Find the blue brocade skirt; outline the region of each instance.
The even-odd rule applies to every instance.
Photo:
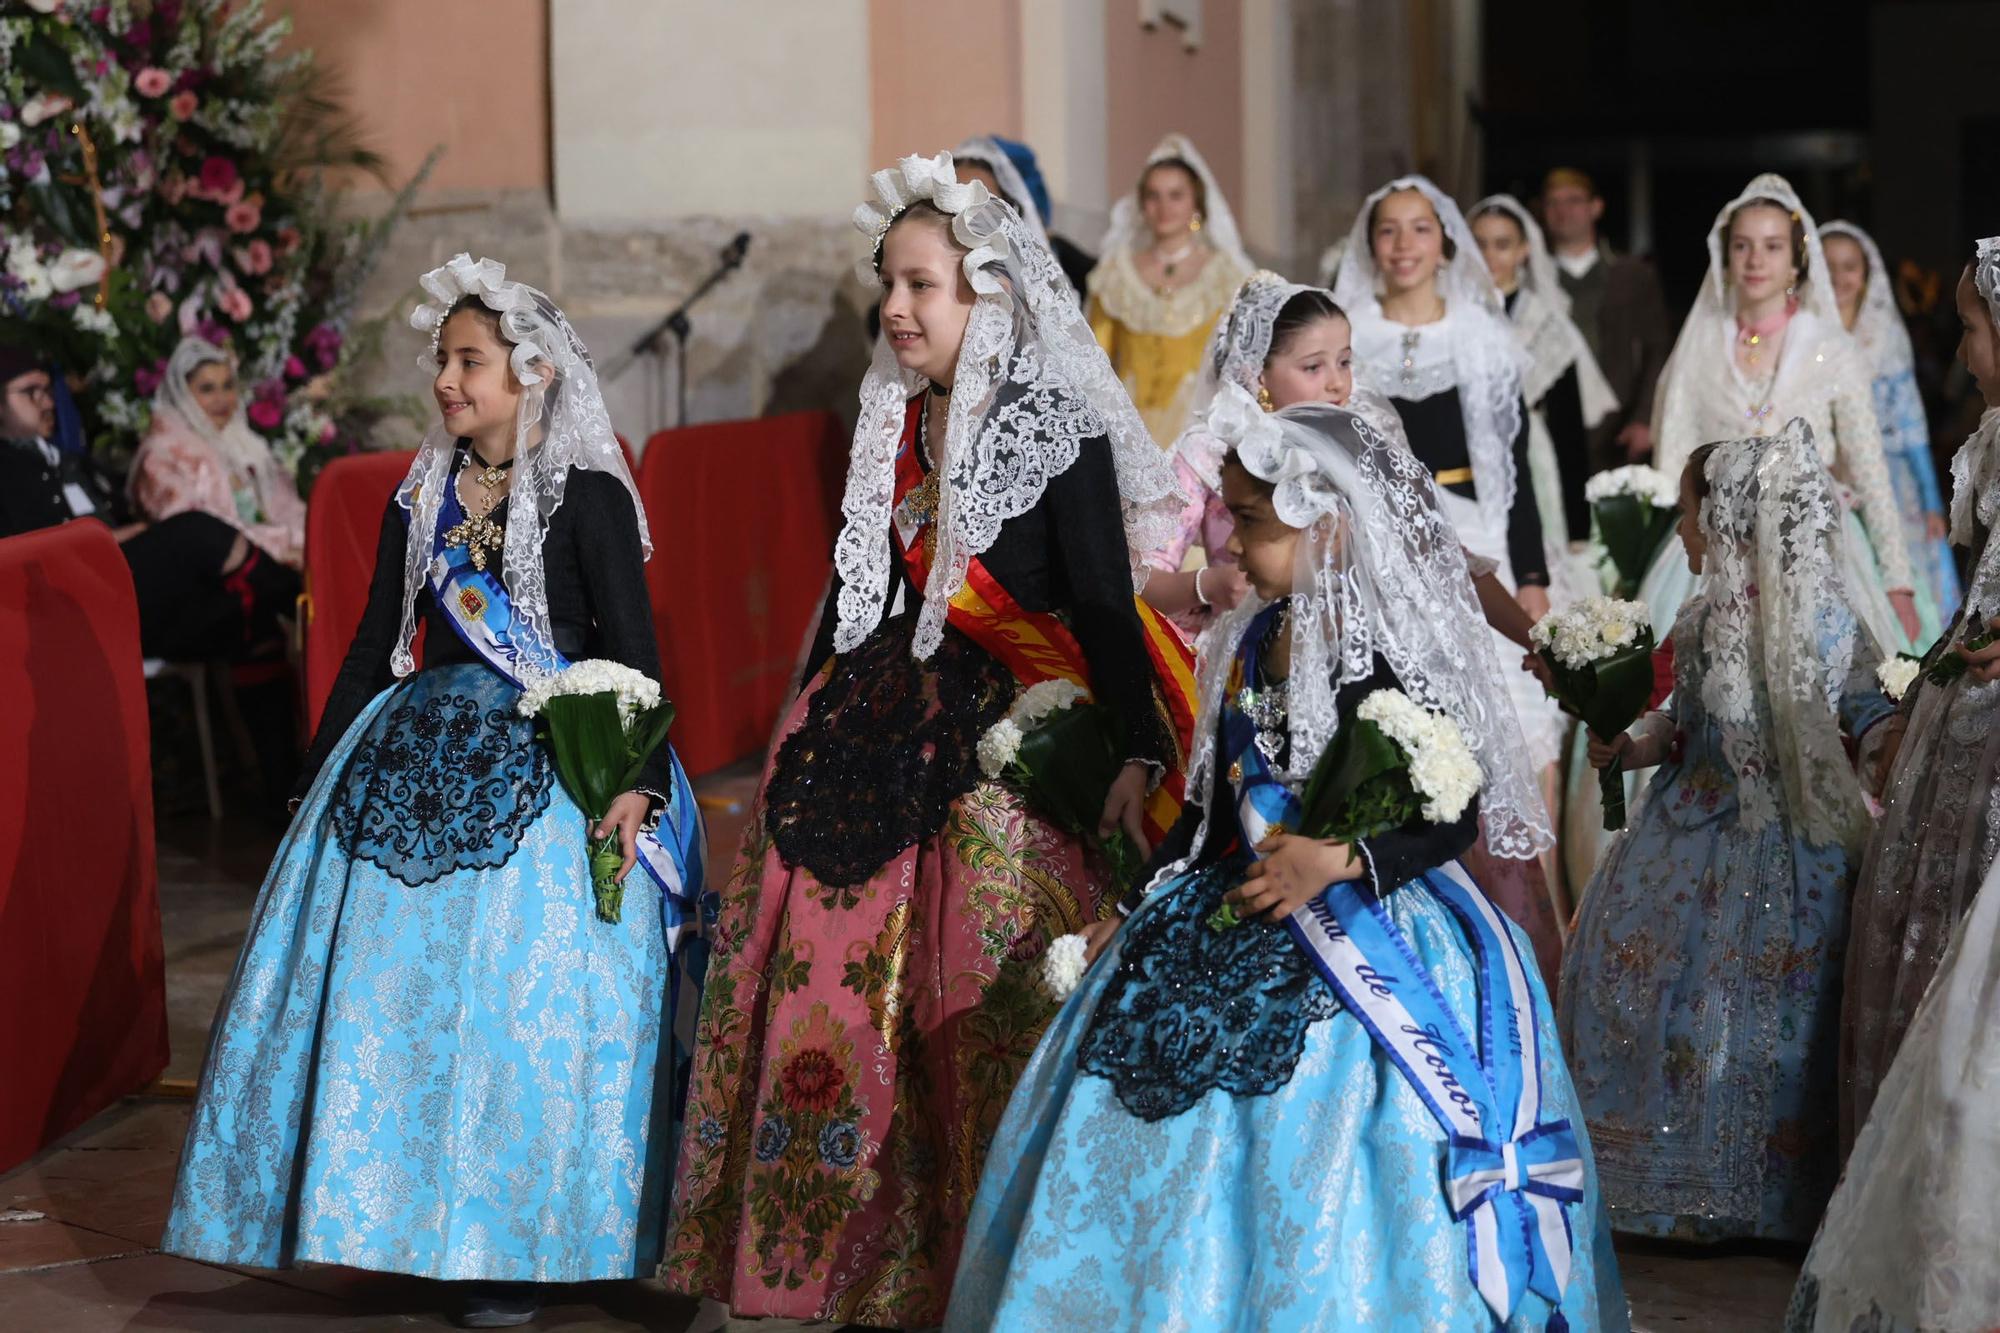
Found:
[[[1319,979],[1283,928],[1251,922],[1218,947],[1204,922],[1243,869],[1228,861],[1165,884],[1127,923],[1058,1014],[1018,1085],[991,1149],[969,1225],[945,1329],[1203,1330],[1413,1330],[1494,1333],[1497,1322],[1470,1279],[1465,1228],[1452,1218],[1442,1184],[1446,1136],[1403,1077]],[[1572,1119],[1586,1165],[1585,1201],[1568,1208],[1575,1258],[1560,1313],[1576,1333],[1627,1329],[1629,1320],[1587,1144],[1539,975],[1531,968],[1548,1116]],[[1477,999],[1470,947],[1457,921],[1419,877],[1383,900],[1462,1022],[1470,1024]],[[1521,1333],[1549,1325],[1549,1303],[1529,1292],[1505,1328]],[[1131,950],[1154,953],[1136,969],[1157,979],[1155,994],[1118,976]]]
[[[512,714],[518,691],[481,664],[428,670],[377,697],[347,732],[298,812],[256,902],[248,937],[213,1030],[163,1243],[165,1251],[208,1262],[273,1267],[306,1260],[438,1278],[561,1282],[651,1275],[658,1258],[675,1145],[670,1129],[674,989],[658,897],[640,869],[628,879],[622,923],[595,919],[583,814],[564,792],[529,724]]]

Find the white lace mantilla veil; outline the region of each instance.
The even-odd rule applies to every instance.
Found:
[[[912,645],[917,658],[929,658],[941,641],[948,602],[962,586],[970,560],[988,550],[1007,520],[1028,512],[1089,442],[1105,436],[1115,465],[1135,590],[1144,584],[1144,556],[1168,539],[1183,503],[1169,455],[1155,444],[1094,336],[1058,263],[1011,206],[992,197],[981,182],[959,183],[949,152],[930,159],[913,155],[871,177],[873,200],[856,209],[855,225],[876,247],[902,211],[922,200],[948,216],[955,241],[968,251],[961,266],[975,296],[958,358],[948,410],[936,547]],[[895,467],[909,399],[928,385],[924,377],[897,365],[884,332],[863,382],[834,559],[840,579],[835,646],[842,653],[858,646],[881,621],[889,587]],[[864,282],[878,283],[873,252],[857,264]]]
[[[281,471],[267,441],[249,425],[244,404],[248,394],[240,394],[237,409],[228,425],[218,430],[189,387],[188,378],[203,365],[218,363],[236,368],[236,358],[232,351],[193,334],[182,338],[171,355],[163,378],[150,403],[154,412],[167,411],[184,424],[186,429],[214,449],[229,471],[233,485],[239,489],[251,488],[253,472],[268,478]]]
[[[562,313],[543,291],[506,279],[504,264],[462,253],[419,280],[431,300],[412,310],[410,325],[430,340],[416,364],[435,376],[437,343],[447,312],[462,298],[471,297],[498,314],[514,375],[524,387],[516,422],[516,450],[503,545],[503,578],[516,611],[533,631],[552,643],[542,549],[550,521],[562,503],[571,468],[601,471],[616,477],[631,497],[644,556],[651,558],[652,546],[642,505],[609,418],[588,351]],[[416,670],[411,650],[417,600],[427,581],[434,539],[457,440],[441,423],[429,429],[395,498],[411,515],[405,558],[404,600],[392,667],[398,677]]]
[[[1873,238],[1858,225],[1844,221],[1832,221],[1818,227],[1822,246],[1826,237],[1843,236],[1857,243],[1865,255],[1867,274],[1856,322],[1851,333],[1863,350],[1874,375],[1879,378],[1899,374],[1914,368],[1914,354],[1911,339],[1895,298],[1894,281]]]
[[[1480,820],[1493,854],[1527,860],[1553,844],[1550,821],[1527,763],[1525,746],[1454,528],[1440,511],[1431,474],[1406,447],[1379,432],[1364,412],[1324,403],[1297,404],[1277,413],[1220,408],[1245,397],[1232,387],[1219,402],[1213,426],[1250,473],[1274,484],[1273,508],[1285,524],[1302,530],[1294,587],[1311,590],[1294,594],[1288,697],[1291,765],[1278,776],[1298,790],[1339,727],[1336,697],[1343,684],[1367,678],[1379,652],[1412,699],[1453,717],[1481,766]],[[1216,777],[1215,726],[1237,645],[1254,617],[1269,604],[1252,595],[1214,621],[1197,642],[1200,727],[1189,769],[1188,800],[1206,812]],[[1148,887],[1156,887],[1186,869],[1187,860],[1164,868]]]
[[[1047,232],[1036,209],[1033,197],[1012,158],[988,136],[972,136],[960,143],[951,153],[956,164],[972,164],[983,167],[992,173],[1006,202],[1013,205],[1026,230],[1044,245],[1048,245]]]
[[[1723,442],[1705,461],[1710,493],[1701,503],[1700,520],[1707,542],[1700,581],[1675,626],[1676,641],[1687,642],[1698,622],[1705,666],[1700,699],[1720,730],[1723,753],[1737,777],[1741,825],[1752,832],[1766,827],[1782,806],[1811,843],[1859,852],[1870,822],[1863,792],[1846,753],[1839,721],[1840,699],[1856,662],[1881,661],[1885,650],[1851,605],[1840,547],[1846,539],[1839,504],[1807,423],[1794,417],[1778,435]],[[1769,730],[1760,717],[1759,684],[1769,708]]]
[[[1525,239],[1526,260],[1510,317],[1521,336],[1529,361],[1524,380],[1526,401],[1538,404],[1565,372],[1575,366],[1584,424],[1592,428],[1619,406],[1618,399],[1570,314],[1571,299],[1560,283],[1557,267],[1540,226],[1528,209],[1513,195],[1499,192],[1477,201],[1467,213],[1469,222],[1495,210],[1515,220]]]
[[[1146,158],[1146,167],[1175,158],[1187,162],[1201,182],[1205,199],[1202,226],[1198,236],[1212,248],[1235,262],[1243,272],[1255,267],[1246,252],[1234,215],[1215,175],[1191,141],[1181,133],[1168,133]],[[1141,213],[1136,186],[1119,198],[1112,208],[1110,224],[1099,248],[1102,257],[1118,253],[1135,254],[1147,246],[1151,234]]]
[[[1386,331],[1448,338],[1478,499],[1483,518],[1494,532],[1505,532],[1518,485],[1512,444],[1520,428],[1526,356],[1506,316],[1502,299],[1485,266],[1468,223],[1456,203],[1425,176],[1409,175],[1392,180],[1369,195],[1358,211],[1336,270],[1333,293],[1354,328],[1357,383],[1392,397],[1395,388],[1388,364],[1379,364],[1389,355]],[[1415,189],[1430,202],[1455,253],[1438,268],[1436,283],[1447,312],[1443,321],[1410,331],[1392,323],[1380,312],[1379,273],[1373,254],[1368,219],[1378,203],[1390,193]]]
[[[1732,213],[1752,201],[1767,200],[1794,214],[1803,223],[1809,270],[1796,293],[1799,311],[1833,330],[1842,328],[1837,306],[1832,296],[1817,226],[1794,190],[1782,176],[1764,172],[1719,211],[1707,237],[1710,266],[1661,374],[1653,424],[1654,465],[1671,477],[1678,477],[1692,451],[1710,440],[1701,438],[1699,398],[1705,386],[1729,385],[1737,375],[1733,359],[1736,334],[1735,311],[1727,286],[1727,231]],[[1777,373],[1782,378],[1789,358],[1782,352]]]
[[[1951,463],[1950,542],[1969,549],[1975,548],[1982,530],[1990,532],[2000,514],[2000,407],[1984,410],[1977,430],[1955,454]],[[1996,330],[2000,335],[2000,236],[1978,240],[1973,261],[1973,280]],[[1990,598],[2000,575],[2000,543],[1988,541],[1966,586],[1967,617],[1975,611],[1991,616],[2000,613],[2000,605],[1988,604],[1972,607],[1975,592]]]

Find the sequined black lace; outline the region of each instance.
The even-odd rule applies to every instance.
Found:
[[[1213,1087],[1240,1096],[1268,1095],[1288,1082],[1302,1052],[1308,1027],[1338,1011],[1338,999],[1316,974],[1284,926],[1255,921],[1217,932],[1206,923],[1228,890],[1240,880],[1247,862],[1236,856],[1179,880],[1127,924],[1117,969],[1100,1000],[1078,1050],[1080,1068],[1109,1080],[1127,1111],[1150,1122],[1182,1113]]]
[[[528,827],[549,805],[554,769],[530,722],[513,713],[514,689],[482,666],[443,668],[418,674],[380,714],[358,746],[332,812],[333,824],[352,856],[369,861],[406,884],[420,887],[456,870],[498,868],[511,859]]]
[[[806,869],[843,905],[851,905],[857,890],[894,856],[942,829],[952,802],[972,789],[979,777],[975,747],[984,731],[1003,715],[1019,690],[1013,675],[964,635],[947,626],[941,645],[928,661],[916,661],[909,650],[915,617],[908,614],[888,620],[860,646],[836,659],[831,675],[811,699],[805,720],[780,749],[767,790],[767,827],[785,864]]]

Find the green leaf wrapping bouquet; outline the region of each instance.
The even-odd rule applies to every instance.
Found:
[[[538,732],[549,744],[560,781],[595,829],[615,798],[636,786],[648,758],[666,737],[674,717],[674,707],[663,698],[659,684],[634,669],[607,660],[588,659],[530,683],[517,704],[518,714],[538,721]],[[599,920],[612,924],[621,921],[623,885],[615,879],[624,862],[619,835],[615,832],[588,840],[595,911]]]
[[[1589,478],[1584,492],[1591,507],[1596,538],[1615,572],[1618,597],[1633,597],[1658,552],[1678,520],[1679,490],[1677,481],[1649,465],[1632,465],[1603,471]]]
[[[1056,678],[1025,688],[1005,716],[983,734],[977,746],[977,757],[984,776],[1013,788],[1040,816],[1099,848],[1112,870],[1115,891],[1123,892],[1142,868],[1137,849],[1121,828],[1102,838],[1096,833],[1108,790],[1127,761],[1117,745],[1115,724],[1107,709],[1092,701],[1084,686]]]

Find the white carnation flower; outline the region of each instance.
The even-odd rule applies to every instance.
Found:
[[[73,313],[74,322],[80,330],[107,336],[114,334],[116,327],[115,321],[108,311],[98,309],[93,302],[85,301],[77,306]]]
[[[1069,934],[1058,938],[1051,943],[1042,960],[1039,980],[1044,990],[1058,1002],[1066,1000],[1077,988],[1088,966],[1086,959],[1087,944],[1082,934]]]
[[[1443,713],[1425,709],[1400,690],[1377,690],[1367,696],[1356,711],[1359,719],[1374,723],[1407,754],[1412,788],[1426,800],[1421,813],[1432,823],[1449,823],[1459,818],[1482,784],[1483,776],[1456,722]]]
[[[1017,756],[1024,737],[1022,730],[1010,717],[1003,717],[983,734],[976,746],[976,753],[982,772],[990,779],[997,778]]]
[[[1921,665],[1919,661],[1908,657],[1899,656],[1884,661],[1877,666],[1876,674],[1885,694],[1894,702],[1900,703],[1919,674]]]
[[[585,659],[555,674],[531,679],[517,704],[517,712],[524,717],[537,717],[549,699],[560,696],[581,696],[604,693],[614,694],[617,699],[621,721],[628,726],[638,714],[658,706],[663,698],[659,684],[635,669],[605,659]]]
[[[1678,482],[1651,465],[1637,464],[1612,469],[1593,475],[1586,484],[1586,500],[1592,503],[1619,496],[1634,496],[1657,508],[1675,508],[1679,502]]]
[[[1024,732],[1032,730],[1052,714],[1066,709],[1076,702],[1087,697],[1088,693],[1082,686],[1066,679],[1058,678],[1038,683],[1024,690],[1006,715]]]

